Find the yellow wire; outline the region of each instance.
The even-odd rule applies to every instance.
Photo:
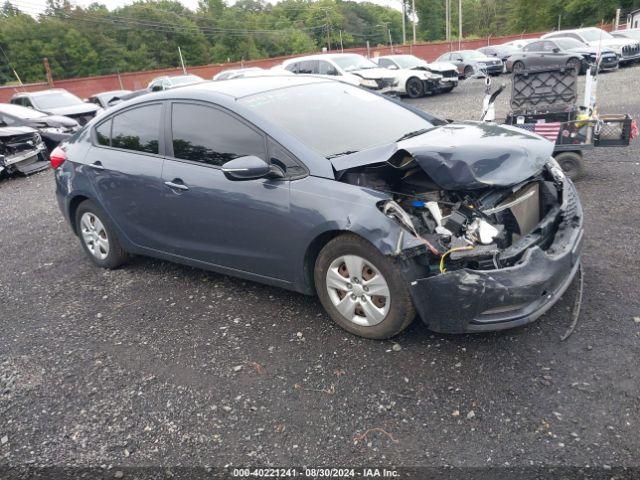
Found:
[[[439,267],[441,273],[447,272],[444,265],[445,259],[450,253],[457,251],[462,251],[471,250],[475,247],[471,246],[466,246],[468,247],[459,247],[453,248],[444,253],[441,257]]]

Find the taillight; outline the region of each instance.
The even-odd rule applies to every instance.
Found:
[[[52,168],[56,169],[60,167],[67,159],[67,155],[65,151],[61,147],[57,147],[50,153],[50,161]]]

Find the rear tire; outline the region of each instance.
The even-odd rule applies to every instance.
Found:
[[[555,159],[561,167],[566,176],[570,178],[573,182],[578,179],[584,174],[583,156],[576,152],[563,152],[554,156]]]
[[[576,58],[570,58],[567,62],[567,67],[576,70],[577,74],[580,75],[582,71],[582,63],[580,59]]]
[[[421,80],[416,77],[410,77],[407,81],[405,87],[406,93],[409,98],[418,98],[424,96],[424,86]]]
[[[392,259],[381,254],[375,247],[365,240],[353,234],[343,234],[328,242],[320,252],[316,261],[314,272],[315,287],[320,301],[331,318],[344,329],[358,336],[373,339],[385,339],[396,335],[402,331],[414,320],[416,313],[409,290],[409,285]]]
[[[473,76],[474,74],[474,68],[471,66],[466,66],[464,69],[464,78],[467,79]]]
[[[519,73],[525,70],[525,66],[523,62],[519,61],[518,61],[514,63],[512,67],[512,72],[515,73]]]
[[[94,264],[102,268],[110,269],[114,269],[122,265],[127,260],[128,255],[121,246],[114,229],[108,217],[105,212],[90,200],[85,200],[77,207],[75,218],[75,224],[77,233],[83,248],[88,256]]]

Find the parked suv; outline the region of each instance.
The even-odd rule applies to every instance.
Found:
[[[540,38],[545,39],[551,39],[568,37],[579,41],[586,45],[603,49],[613,50],[619,57],[619,63],[622,65],[634,62],[640,59],[640,41],[632,39],[615,37],[609,33],[599,28],[593,27],[587,28],[583,28],[568,30],[564,30],[547,33]]]
[[[18,93],[12,96],[10,103],[28,108],[32,108],[51,115],[59,115],[68,117],[73,119],[81,125],[85,124],[102,110],[99,106],[84,102],[79,98],[73,94],[63,89],[51,89],[40,91]]]
[[[477,122],[448,123],[400,102],[345,83],[323,78],[293,75],[212,82],[141,96],[113,108],[51,153],[59,206],[92,263],[103,268],[117,268],[132,254],[148,255],[310,294],[317,294],[331,319],[350,332],[369,338],[387,338],[405,329],[418,313],[431,330],[453,333],[499,330],[531,323],[559,300],[579,268],[583,231],[581,205],[575,189],[552,158],[553,143],[520,128]]]

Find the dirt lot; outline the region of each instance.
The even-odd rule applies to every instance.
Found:
[[[540,466],[639,466],[640,350],[640,208],[640,150],[637,145],[627,149],[603,149],[587,154],[587,174],[578,184],[586,214],[585,277],[583,311],[574,334],[564,343],[559,338],[569,325],[576,288],[575,282],[558,305],[532,326],[502,333],[467,336],[445,336],[431,333],[419,321],[393,341],[371,341],[353,337],[332,324],[315,298],[147,258],[136,258],[118,271],[102,271],[92,266],[58,211],[53,192],[52,172],[0,182],[0,243],[2,250],[0,285],[0,465],[283,465]],[[600,76],[599,97],[602,112],[640,112],[640,66]],[[479,117],[483,85],[473,80],[449,94],[413,102],[439,115],[460,120]],[[499,103],[498,117],[506,112],[506,93]]]

